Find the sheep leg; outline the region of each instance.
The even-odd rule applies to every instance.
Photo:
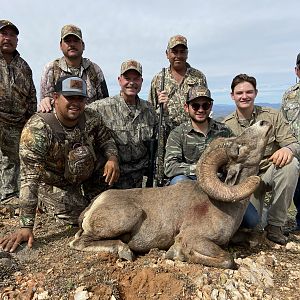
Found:
[[[70,243],[70,247],[74,249],[89,252],[87,251],[100,252],[107,252],[111,253],[116,254],[122,259],[130,261],[134,260],[133,259],[133,254],[128,245],[124,243],[120,240],[92,240],[92,238],[84,234],[79,237],[75,239]]]
[[[196,238],[191,236],[190,240],[184,240],[180,237],[177,237],[174,245],[170,249],[167,253],[166,257],[189,262],[194,263],[198,263],[209,266],[221,268],[225,268],[236,269],[236,265],[232,257],[229,253],[225,251],[219,246],[213,242],[206,238],[200,237]]]
[[[194,247],[191,248],[189,254],[186,254],[189,262],[197,263],[201,263],[205,265],[214,267],[236,269],[237,267],[232,257],[228,252],[224,250],[218,245],[211,241],[207,239],[202,239],[194,243]]]

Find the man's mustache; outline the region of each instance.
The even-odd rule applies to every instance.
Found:
[[[13,44],[9,42],[6,42],[1,45],[5,46],[6,45],[13,46]]]

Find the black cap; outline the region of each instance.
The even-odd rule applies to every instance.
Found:
[[[17,27],[11,22],[7,20],[0,20],[0,30],[6,27],[10,27],[14,30],[17,35],[19,34],[19,31]]]
[[[61,94],[65,96],[78,96],[87,97],[87,86],[85,81],[79,77],[70,75],[68,75],[62,77],[58,79],[57,83],[55,84],[54,91]]]

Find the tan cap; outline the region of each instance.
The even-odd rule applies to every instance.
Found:
[[[169,49],[173,48],[178,45],[183,45],[187,48],[188,48],[187,45],[187,40],[184,36],[180,35],[174,35],[176,36],[172,36],[169,41],[168,44],[167,48]]]
[[[186,100],[186,104],[187,103],[197,98],[203,97],[209,99],[211,101],[213,101],[212,97],[211,99],[211,94],[209,89],[203,86],[196,86],[194,87],[193,87],[189,90],[188,97]]]
[[[131,70],[136,70],[142,77],[142,65],[138,62],[134,60],[127,60],[121,64],[121,68],[120,73],[121,75],[125,73],[126,71]]]
[[[297,56],[296,63],[296,65],[299,65],[300,63],[300,52]]]
[[[81,40],[82,40],[82,34],[81,29],[74,25],[70,24],[62,27],[61,32],[61,39],[63,39],[67,36],[69,35],[73,35],[77,37]]]
[[[6,27],[10,27],[14,30],[17,35],[19,34],[19,31],[17,27],[11,22],[7,20],[0,20],[0,30]]]

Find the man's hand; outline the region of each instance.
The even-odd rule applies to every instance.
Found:
[[[169,102],[168,96],[166,91],[160,91],[162,92],[158,92],[158,101],[159,105],[161,102],[163,105],[163,109],[166,110],[167,110],[168,100]]]
[[[43,98],[40,102],[39,107],[39,111],[42,112],[51,112],[52,110],[53,98],[47,97]]]
[[[118,161],[117,157],[113,156],[111,156],[106,163],[104,167],[104,171],[103,175],[105,178],[105,182],[111,185],[118,180],[120,173]]]
[[[287,147],[283,147],[275,152],[273,154],[269,159],[274,164],[278,167],[282,167],[290,163],[292,160],[294,156],[292,151],[288,148]]]
[[[33,244],[34,238],[33,234],[32,229],[28,228],[21,228],[21,229],[14,233],[10,235],[5,236],[1,238],[0,239],[0,249],[1,249],[7,252],[14,252],[17,248],[22,242],[28,241],[27,245],[30,249],[31,248]]]

